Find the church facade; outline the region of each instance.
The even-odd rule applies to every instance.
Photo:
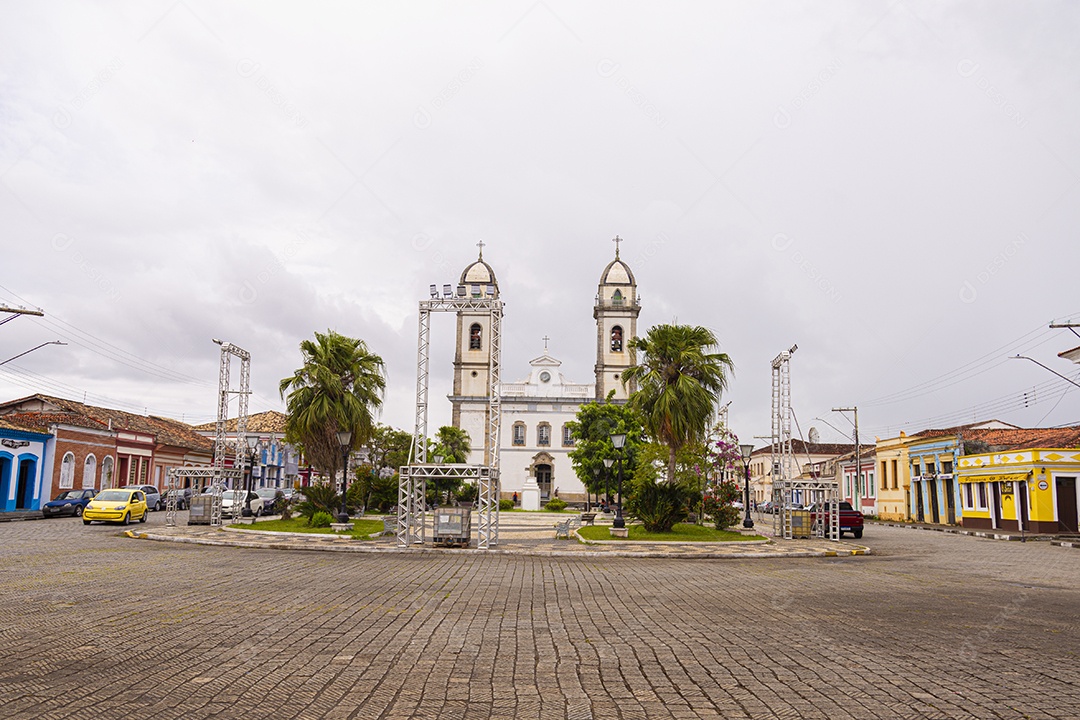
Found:
[[[578,408],[584,403],[604,400],[611,391],[616,402],[625,402],[634,388],[623,386],[620,374],[634,363],[635,355],[629,344],[637,335],[637,319],[640,311],[635,276],[619,255],[617,237],[615,258],[602,270],[593,310],[597,331],[595,375],[593,383],[571,383],[560,371],[561,361],[550,355],[545,343],[544,353],[530,361],[529,375],[518,382],[501,382],[500,475],[502,497],[528,500],[538,493],[540,505],[556,495],[566,501],[580,501],[586,498],[585,486],[575,474],[569,455],[574,447],[568,424],[576,419]],[[458,312],[452,396],[452,424],[468,433],[473,446],[468,463],[483,464],[488,449],[484,447],[488,407],[488,372],[490,357],[490,323],[487,315]],[[499,287],[494,269],[483,259],[482,255],[462,272],[460,285],[479,285],[499,296]]]

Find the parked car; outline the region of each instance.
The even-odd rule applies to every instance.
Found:
[[[285,496],[282,490],[275,488],[260,488],[255,491],[264,501],[263,514],[268,515],[279,514],[287,501]]]
[[[86,506],[95,495],[97,491],[93,489],[63,490],[52,500],[45,503],[42,507],[43,517],[51,517],[63,515],[76,516],[81,516]]]
[[[775,509],[772,501],[766,501],[766,502],[759,504],[757,508],[760,512],[767,514],[773,514],[775,511]]]
[[[138,487],[126,487],[104,490],[97,494],[89,503],[84,510],[82,516],[84,525],[89,525],[93,521],[119,522],[126,525],[134,519],[145,522],[149,512],[145,493]]]
[[[839,502],[839,536],[842,537],[845,532],[850,532],[856,539],[861,538],[863,534],[864,518],[862,513],[854,509],[849,502]],[[820,513],[816,505],[812,504],[805,509],[811,511],[811,518],[814,523],[820,521],[826,523],[830,522],[830,503],[824,503]]]
[[[247,515],[247,501],[250,501],[250,514],[257,517],[263,514],[264,504],[264,500],[255,491],[231,490],[226,489],[222,495],[222,514],[230,517],[233,513],[233,508],[234,504],[239,503],[241,507],[241,514]]]
[[[129,485],[122,489],[137,489],[142,491],[145,495],[146,503],[150,510],[159,511],[164,509],[164,501],[156,487],[151,485]]]
[[[163,506],[167,506],[170,495],[176,494],[176,499],[177,509],[183,511],[189,508],[192,492],[190,488],[185,488],[181,490],[177,489],[167,490],[161,495],[161,502]]]

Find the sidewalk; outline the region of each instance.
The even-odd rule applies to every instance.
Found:
[[[22,511],[0,512],[0,522],[8,522],[30,520],[37,520],[44,519],[43,513],[40,511]]]
[[[866,523],[890,527],[932,531],[997,540],[1032,542],[1049,542],[1056,546],[1080,548],[1080,538],[1073,538],[1047,534],[1027,533],[999,529],[993,530],[977,530],[964,528],[959,526],[945,525],[929,523],[868,520]]]
[[[734,559],[797,558],[867,555],[870,549],[858,544],[817,539],[801,540],[766,540],[722,543],[668,542],[639,542],[614,539],[597,543],[569,540],[555,540],[553,524],[561,516],[540,514],[502,513],[500,517],[499,544],[490,550],[480,552],[475,548],[434,548],[430,546],[401,548],[392,534],[369,540],[361,540],[329,534],[288,534],[260,531],[255,527],[214,529],[204,526],[180,526],[143,531],[135,529],[127,532],[128,537],[167,542],[263,549],[365,553],[440,553],[447,554],[476,553],[560,557],[604,557]],[[762,529],[765,536],[771,527]]]

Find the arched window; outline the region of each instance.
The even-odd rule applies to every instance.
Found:
[[[96,458],[92,453],[85,458],[82,477],[82,488],[87,489],[96,489],[96,477],[97,463]]]
[[[112,487],[113,471],[113,465],[114,461],[112,456],[107,456],[102,460],[101,477],[101,489],[107,489]]]
[[[617,325],[612,328],[610,341],[611,345],[611,352],[623,352],[623,331],[621,327]]]
[[[612,296],[612,304],[615,306],[623,306],[623,298],[622,294],[620,290],[616,289]]]
[[[59,488],[64,489],[69,489],[73,488],[75,458],[73,453],[67,452],[62,459]]]
[[[513,425],[512,438],[512,444],[515,446],[525,446],[525,430],[526,432],[525,424],[521,422],[517,422]]]
[[[469,346],[469,350],[481,350],[482,333],[482,329],[480,325],[475,323],[470,327]]]
[[[545,422],[540,424],[538,427],[537,442],[538,446],[546,447],[551,445],[551,425]]]

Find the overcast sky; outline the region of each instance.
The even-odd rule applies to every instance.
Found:
[[[328,328],[365,340],[386,361],[389,379],[382,421],[411,430],[416,377],[417,307],[431,283],[455,282],[482,240],[506,301],[504,380],[522,380],[547,335],[569,381],[592,382],[595,357],[594,294],[618,233],[642,294],[639,330],[671,321],[711,327],[737,366],[727,394],[732,428],[744,437],[769,433],[770,360],[792,344],[793,405],[801,432],[817,425],[824,440],[838,440],[851,426],[833,407],[858,405],[864,438],[993,417],[1026,426],[1080,423],[1080,390],[1029,361],[1005,359],[1021,352],[1072,378],[1078,367],[1056,356],[1080,340],[1047,324],[1080,318],[1077,278],[1080,190],[1080,4],[1011,2],[645,3],[230,3],[166,1],[7,3],[0,28],[0,302],[44,309],[45,318],[20,317],[0,326],[0,361],[48,340],[64,339],[0,367],[0,398],[47,392],[97,404],[203,422],[214,418],[219,337],[252,352],[252,412],[281,407],[276,384],[300,365],[298,342]],[[435,317],[432,353],[432,426],[448,422],[453,320]]]

